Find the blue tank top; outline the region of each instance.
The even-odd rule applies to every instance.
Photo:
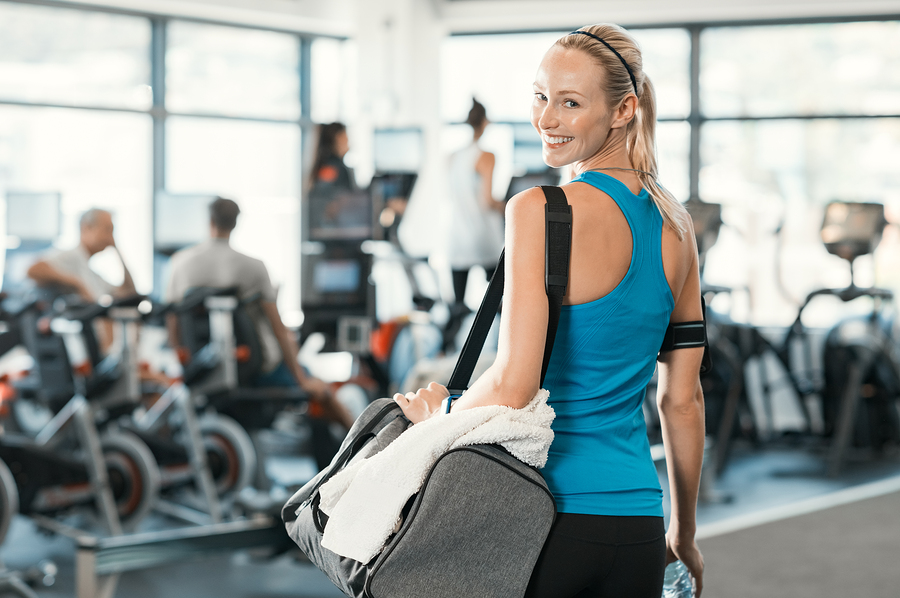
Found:
[[[632,255],[629,269],[617,287],[604,297],[590,303],[563,306],[554,346],[544,383],[557,416],[552,425],[555,435],[543,473],[556,500],[559,512],[620,516],[662,516],[662,492],[651,456],[642,407],[646,388],[655,370],[656,358],[675,303],[664,274],[661,249],[662,217],[645,189],[635,196],[620,180],[598,172],[585,172],[573,180],[590,184],[609,195],[623,212],[632,233]]]

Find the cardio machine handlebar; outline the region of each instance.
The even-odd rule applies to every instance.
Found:
[[[809,293],[799,309],[795,321],[795,325],[800,324],[802,313],[815,297],[822,296],[831,296],[839,298],[842,302],[847,302],[866,296],[878,299],[889,301],[893,300],[894,294],[892,290],[873,287],[859,287],[852,284],[850,286],[839,289],[818,289]]]
[[[107,304],[95,303],[81,303],[67,304],[60,310],[59,315],[69,320],[77,321],[85,323],[101,317],[107,316],[110,310],[117,308],[130,308],[137,307],[142,303],[149,300],[148,296],[136,294],[115,299]]]

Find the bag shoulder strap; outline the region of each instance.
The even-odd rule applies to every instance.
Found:
[[[544,352],[541,376],[541,385],[545,376],[557,330],[562,302],[568,283],[571,240],[571,210],[564,192],[559,187],[543,186],[543,191],[547,200],[545,211],[545,286],[548,295],[549,311],[547,338]],[[461,394],[467,388],[484,344],[502,300],[504,281],[505,250],[504,250],[475,318],[447,386],[452,396]]]
[[[545,205],[545,289],[548,296],[549,310],[548,328],[542,364],[541,381],[542,386],[547,371],[560,317],[562,301],[568,286],[571,246],[572,213],[563,190],[557,186],[541,186],[547,201]]]

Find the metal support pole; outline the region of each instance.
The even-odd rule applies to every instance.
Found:
[[[62,431],[73,419],[80,404],[76,396],[62,407],[63,408],[40,430],[35,437],[35,443],[40,446],[45,447],[51,447],[54,440],[58,439]]]
[[[184,392],[185,388],[183,384],[176,383],[167,389],[142,416],[135,418],[134,422],[137,428],[144,431],[152,432],[159,428],[164,421],[164,416],[175,403],[179,392]]]
[[[224,388],[231,389],[237,388],[238,382],[236,355],[236,349],[233,320],[235,311],[239,305],[236,297],[218,297],[214,296],[206,298],[205,305],[209,313],[210,331],[210,343],[215,345],[220,358],[220,365],[222,376],[222,383]]]
[[[151,201],[151,238],[155,245],[157,223],[155,215],[158,196],[166,190],[166,123],[168,115],[165,102],[166,94],[165,64],[167,40],[167,19],[154,16],[151,20],[151,71],[152,107],[150,113],[152,120],[152,178]],[[164,288],[165,281],[156,279],[161,273],[161,269],[154,266],[154,288]]]
[[[136,402],[140,401],[141,393],[140,376],[139,372],[140,368],[137,352],[138,336],[138,324],[141,318],[140,313],[136,308],[115,308],[110,310],[109,316],[115,323],[120,339],[120,362],[123,366],[122,371],[121,391],[117,399],[124,399]]]
[[[207,503],[210,516],[214,523],[220,523],[222,519],[222,511],[217,492],[206,458],[206,452],[196,412],[190,394],[183,385],[177,395],[176,402],[182,412],[185,431],[188,437],[188,444],[187,448],[191,466],[198,489]]]
[[[853,432],[864,381],[875,359],[875,353],[868,350],[859,362],[851,362],[848,367],[847,383],[842,394],[838,417],[828,457],[828,473],[829,477],[835,477],[840,473],[847,450],[852,442]]]
[[[76,556],[76,598],[113,598],[119,577],[117,573],[102,575],[97,572],[97,551],[99,547],[99,542],[97,538],[87,536],[79,538]]]
[[[114,497],[109,482],[107,470],[98,433],[95,425],[92,411],[90,405],[84,397],[77,396],[69,403],[74,403],[74,416],[81,441],[86,453],[85,462],[95,495],[96,504],[109,533],[113,535],[119,535],[123,533]]]
[[[701,115],[700,92],[700,43],[702,28],[698,26],[694,26],[689,29],[691,39],[690,62],[690,114],[688,119],[690,127],[689,174],[690,198],[699,199],[699,176],[701,165],[700,151],[701,147],[701,128],[703,120]]]

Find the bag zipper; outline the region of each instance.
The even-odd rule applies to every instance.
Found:
[[[356,443],[354,442],[348,445],[335,464],[331,466],[330,471],[314,486],[309,495],[295,510],[295,512],[307,506],[311,503],[313,497],[324,483],[328,481],[338,471],[343,468],[352,456],[351,454]],[[374,427],[390,412],[401,407],[391,400],[390,404],[386,405],[358,432],[357,436],[361,437],[369,434]]]

